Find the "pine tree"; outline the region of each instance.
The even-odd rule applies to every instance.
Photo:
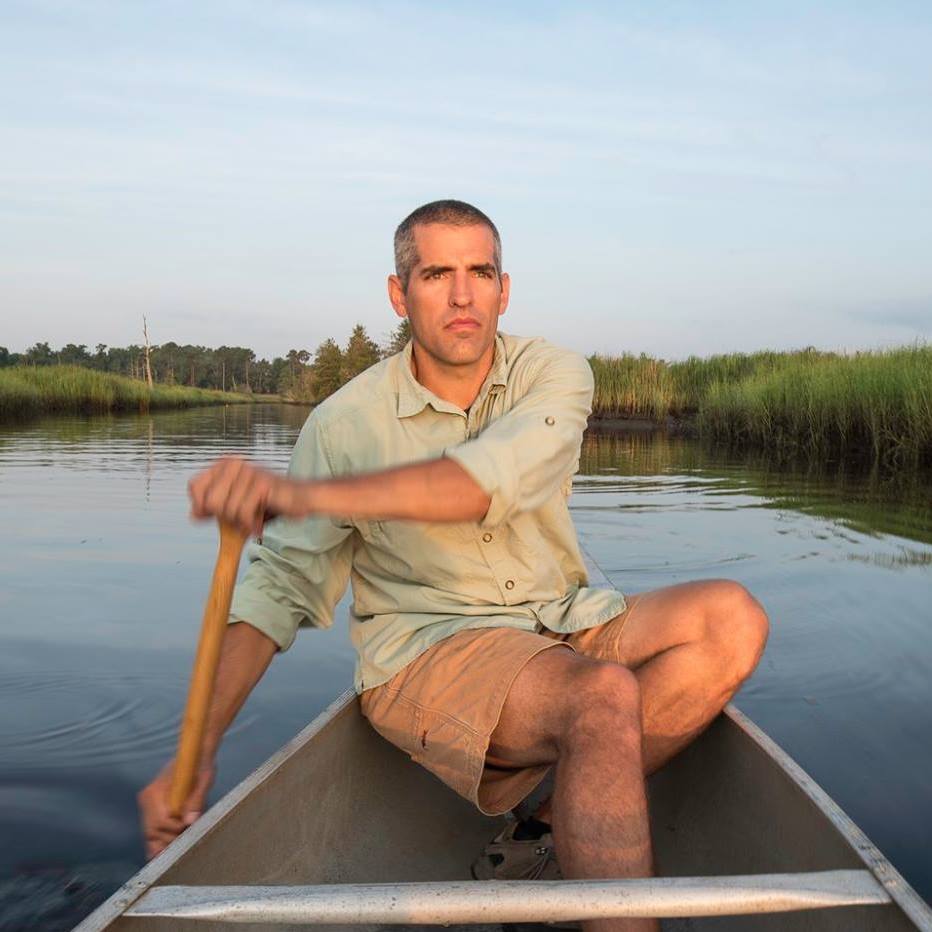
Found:
[[[344,360],[342,351],[336,342],[330,337],[317,348],[312,366],[311,382],[314,401],[320,402],[341,387],[343,383],[342,374]]]
[[[357,324],[354,328],[346,346],[343,363],[343,379],[345,383],[380,360],[380,351],[376,343],[370,339],[363,325]]]
[[[382,352],[383,358],[390,356],[402,351],[411,337],[410,324],[408,318],[403,318],[391,335],[389,339],[389,343],[384,347]]]

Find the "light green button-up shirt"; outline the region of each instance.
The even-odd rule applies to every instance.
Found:
[[[288,474],[297,478],[323,478],[367,472],[445,456],[457,461],[492,499],[482,522],[440,523],[394,520],[358,520],[324,517],[269,522],[262,541],[249,547],[249,566],[235,593],[230,622],[245,621],[267,634],[283,650],[290,646],[299,626],[326,627],[332,625],[334,608],[352,579],[351,639],[358,653],[354,687],[359,691],[382,684],[436,642],[464,629],[494,627],[571,632],[603,623],[625,610],[625,598],[615,590],[590,588],[567,504],[592,398],[593,376],[585,358],[539,339],[498,334],[492,368],[468,412],[434,395],[413,378],[410,347],[366,370],[312,411],[294,448]]]

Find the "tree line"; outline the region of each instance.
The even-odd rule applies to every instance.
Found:
[[[290,349],[286,355],[269,360],[257,358],[255,352],[247,347],[223,346],[215,348],[170,342],[149,346],[149,360],[153,381],[160,384],[186,386],[256,394],[279,394],[290,400],[315,403],[322,400],[377,361],[402,350],[411,335],[406,318],[391,333],[387,343],[380,345],[370,338],[364,326],[357,323],[343,347],[331,338],[321,343],[313,353],[303,349]],[[145,381],[146,346],[114,347],[98,343],[92,352],[87,345],[69,343],[56,350],[46,342],[38,342],[22,353],[15,353],[0,345],[0,368],[19,365],[38,366],[75,365]]]

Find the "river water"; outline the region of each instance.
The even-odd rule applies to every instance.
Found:
[[[106,418],[45,420],[32,425],[0,427],[0,568],[0,930],[69,929],[144,863],[134,796],[172,752],[216,545],[214,527],[188,522],[185,484],[192,473],[222,453],[240,453],[282,469],[307,410],[273,404]],[[736,702],[822,784],[926,899],[932,899],[932,740],[932,483],[917,474],[893,480],[823,464],[816,472],[778,468],[764,460],[731,456],[664,434],[618,431],[590,431],[570,507],[585,546],[621,590],[632,592],[692,579],[730,576],[748,586],[769,610],[773,629],[765,657]],[[221,750],[215,800],[287,740],[351,682],[352,652],[344,625],[303,633],[258,686]]]

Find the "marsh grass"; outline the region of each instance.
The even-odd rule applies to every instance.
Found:
[[[777,447],[791,454],[801,453],[809,457],[842,453],[869,453],[875,460],[932,461],[932,347],[917,346],[881,352],[813,359],[795,358],[775,370],[758,372],[733,386],[720,383],[711,386],[698,411],[700,432],[734,443]]]
[[[694,418],[701,435],[736,446],[755,446],[780,452],[785,456],[866,455],[878,461],[932,462],[932,346],[916,346],[844,356],[808,350],[785,353],[728,354],[670,364],[644,356],[591,357],[596,384],[594,406],[596,417],[648,417],[660,421],[669,416]]]
[[[595,355],[589,359],[594,374],[595,386],[593,409],[598,417],[642,417],[660,421],[666,417],[675,406],[673,379],[668,364],[645,355],[637,356],[625,354],[620,356],[611,357]]]
[[[189,387],[156,385],[151,390],[142,382],[77,366],[19,366],[0,370],[0,418],[7,419],[32,417],[49,413],[79,413],[90,414],[127,411],[144,412],[151,410],[223,403],[239,403],[251,400],[249,396]]]

